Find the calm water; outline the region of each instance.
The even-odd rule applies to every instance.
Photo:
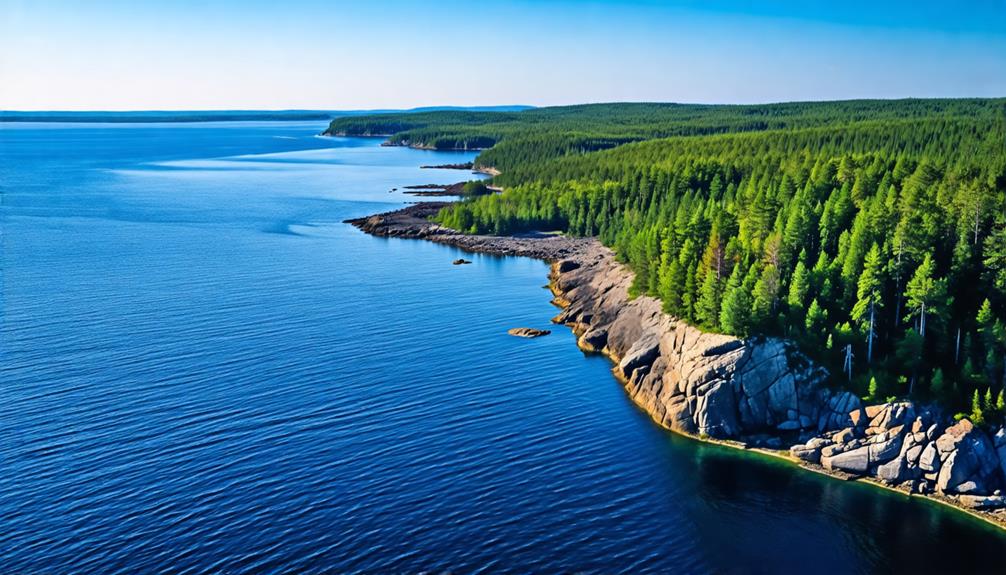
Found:
[[[343,219],[392,208],[407,198],[388,190],[408,184],[457,181],[467,174],[417,169],[420,164],[464,161],[472,156],[382,147],[373,140],[316,138],[320,123],[233,123],[178,125],[0,125],[0,184],[2,188],[2,355],[0,365],[0,573],[198,573],[491,571],[744,573],[993,572],[1006,570],[1006,535],[935,505],[802,472],[781,463],[676,437],[657,428],[627,400],[604,358],[582,356],[565,328],[537,341],[507,337],[510,326],[546,327],[552,314],[543,262],[469,255],[471,266],[451,266],[456,250],[423,242],[372,238],[340,223]]]

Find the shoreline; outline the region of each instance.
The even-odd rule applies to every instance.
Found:
[[[456,247],[472,252],[501,256],[529,257],[549,261],[577,256],[602,247],[595,239],[573,238],[556,234],[532,233],[514,236],[495,236],[463,234],[431,222],[427,219],[452,201],[423,201],[399,209],[363,217],[344,220],[367,234],[376,236],[426,240]]]
[[[591,279],[603,273],[614,274],[616,283],[623,291],[631,281],[633,273],[616,261],[613,252],[594,238],[575,238],[549,233],[534,233],[510,236],[467,235],[431,222],[427,218],[451,202],[420,202],[400,209],[344,221],[371,235],[432,241],[471,252],[502,256],[532,257],[550,263],[548,287],[553,295],[552,303],[562,311],[551,321],[571,328],[581,351],[605,355],[613,364],[612,373],[637,407],[645,412],[651,420],[664,429],[693,440],[750,452],[781,460],[802,469],[837,480],[857,482],[940,504],[1006,532],[1006,508],[980,510],[941,493],[920,493],[904,486],[888,484],[876,477],[848,472],[805,461],[789,450],[787,446],[801,447],[806,437],[819,440],[821,433],[802,434],[799,441],[780,439],[785,433],[779,432],[767,439],[761,436],[717,437],[684,428],[653,404],[653,397],[640,393],[644,379],[648,374],[626,368],[640,356],[639,341],[646,338],[634,332],[631,346],[599,341],[589,323],[569,312],[583,313],[582,304],[584,286],[576,282],[565,286],[573,272],[586,272]],[[634,306],[643,310],[652,325],[653,316],[662,315],[672,320],[657,308],[652,310],[652,298],[642,296],[629,302],[614,302],[619,309]],[[721,348],[737,339],[713,334],[701,334],[713,340],[714,347]],[[612,297],[611,285],[607,285],[601,294],[588,293],[586,299]],[[669,323],[672,330],[699,331],[676,323]],[[663,359],[657,351],[657,358],[655,363]]]
[[[481,152],[490,148],[469,148],[465,147],[437,148],[432,146],[408,143],[404,144],[385,141],[380,146],[387,147],[405,147],[418,150],[448,152]],[[472,161],[468,167],[454,167],[462,165],[424,165],[419,167],[423,169],[463,169],[492,177],[502,174],[497,168],[477,166]],[[382,138],[387,140],[395,134],[364,133],[360,134],[351,134],[344,132],[329,132],[327,130],[320,133],[320,137],[375,138]]]

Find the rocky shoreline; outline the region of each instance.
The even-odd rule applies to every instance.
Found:
[[[828,374],[787,341],[773,338],[741,338],[704,332],[664,313],[658,300],[647,296],[629,298],[632,273],[595,239],[542,234],[503,237],[462,234],[428,221],[447,202],[423,202],[398,210],[347,221],[367,233],[378,236],[423,239],[477,252],[497,255],[531,257],[551,262],[550,285],[560,312],[552,321],[572,328],[583,351],[606,354],[615,364],[613,372],[623,383],[631,399],[662,427],[697,438],[783,457],[809,469],[844,479],[866,480],[907,494],[934,498],[1006,529],[1006,427],[988,433],[965,419],[957,422],[935,408],[906,402],[865,405],[855,394],[829,388]]]
[[[461,248],[467,251],[494,255],[530,257],[550,261],[581,256],[600,248],[600,244],[591,239],[571,238],[556,234],[538,233],[507,237],[463,234],[427,220],[450,202],[431,201],[413,204],[401,209],[346,221],[365,232],[377,236],[428,240]]]

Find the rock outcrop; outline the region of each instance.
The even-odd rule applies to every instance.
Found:
[[[520,256],[553,261],[570,258],[577,258],[604,248],[593,238],[573,238],[557,234],[537,233],[514,236],[497,236],[466,234],[438,225],[429,219],[450,203],[432,201],[416,203],[394,211],[346,220],[350,224],[371,235],[382,237],[393,237],[407,239],[421,239],[458,247],[473,252],[505,256]]]
[[[508,330],[508,334],[516,337],[533,338],[549,335],[552,331],[523,327],[518,328],[512,328]]]
[[[918,493],[937,493],[945,495],[994,496],[1006,485],[1006,471],[1002,466],[1003,459],[996,449],[994,439],[966,419],[947,426],[944,415],[932,410],[919,411],[910,401],[867,406],[863,411],[868,418],[861,423],[838,431],[828,432],[791,448],[791,454],[809,463],[818,463],[826,469],[838,470],[855,475],[874,477],[890,485],[900,486]],[[990,508],[999,506],[998,499],[985,497],[978,505],[973,500],[966,503],[970,507]],[[1001,430],[994,436],[1006,438],[1006,431]]]
[[[848,413],[862,407],[858,398],[848,393],[831,391],[823,385],[827,374],[786,341],[769,338],[745,340],[730,336],[703,332],[663,313],[659,301],[650,297],[628,298],[631,277],[603,247],[585,258],[561,260],[553,265],[553,284],[558,301],[564,308],[554,321],[571,326],[578,335],[579,346],[587,351],[608,353],[617,363],[616,373],[626,382],[628,393],[660,423],[674,430],[719,438],[821,432],[852,424]]]
[[[616,363],[614,373],[624,381],[629,396],[663,426],[683,433],[740,441],[750,446],[789,447],[791,455],[806,463],[846,477],[868,477],[918,493],[935,493],[956,498],[965,507],[984,510],[1006,506],[1000,490],[1006,487],[1006,429],[991,436],[966,420],[954,423],[937,410],[920,408],[909,401],[867,406],[853,393],[828,388],[827,374],[787,341],[770,338],[744,339],[701,331],[662,312],[659,300],[645,296],[630,299],[628,292],[632,277],[605,248],[600,248],[552,263],[552,285],[556,303],[564,309],[552,321],[570,326],[578,336],[578,345],[586,351],[605,353]]]

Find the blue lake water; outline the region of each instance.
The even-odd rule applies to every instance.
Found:
[[[420,183],[449,183],[469,177],[465,172],[419,169],[419,165],[465,161],[473,155],[380,147],[378,140],[316,138],[322,123],[233,123],[194,124],[0,124],[2,311],[0,359],[0,573],[206,573],[625,572],[732,573],[1003,572],[1006,568],[1006,535],[936,504],[812,474],[764,457],[683,439],[658,428],[629,401],[603,358],[583,356],[566,328],[534,341],[509,337],[510,326],[548,327],[552,315],[544,262],[466,254],[473,266],[451,266],[459,251],[427,242],[378,239],[360,233],[341,220],[399,206],[409,198],[389,189]]]

